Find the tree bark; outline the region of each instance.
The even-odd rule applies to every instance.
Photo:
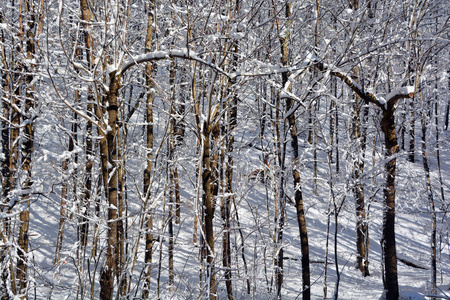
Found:
[[[21,149],[22,162],[22,169],[27,176],[21,184],[23,187],[23,192],[20,200],[25,204],[25,209],[20,213],[19,218],[20,222],[19,226],[17,271],[18,291],[22,298],[26,298],[28,294],[28,263],[29,233],[30,211],[30,195],[32,183],[32,155],[34,148],[34,140],[35,124],[33,110],[35,105],[34,88],[33,79],[34,81],[34,75],[33,71],[34,67],[31,63],[29,66],[24,66],[25,80],[24,84],[25,92],[24,110],[23,121],[25,125],[23,133],[24,139]],[[28,18],[26,28],[26,58],[29,60],[35,59],[35,53],[36,47],[35,34],[38,26],[35,19],[35,14],[31,0],[25,0],[25,8]],[[20,24],[23,25],[22,20],[20,20]]]
[[[3,157],[1,161],[2,188],[1,211],[3,213],[12,211],[8,206],[10,202],[10,192],[12,188],[12,183],[13,179],[11,166],[11,151],[13,151],[14,144],[11,138],[12,130],[16,130],[11,122],[14,112],[7,101],[1,100],[2,115],[4,118],[1,123],[1,135],[2,151]],[[9,299],[7,292],[10,288],[14,294],[16,293],[15,286],[14,273],[12,259],[7,260],[11,255],[11,248],[3,246],[0,251],[0,265],[4,266],[1,276],[2,281],[0,288],[0,295],[1,299]],[[12,104],[13,98],[10,87],[13,75],[8,71],[4,71],[2,75],[1,87],[3,95],[2,99],[8,99]],[[4,244],[10,238],[11,218],[5,216],[2,220],[1,236]],[[3,28],[0,32],[0,53],[3,67],[8,65],[8,58],[4,47],[6,40]],[[0,23],[4,22],[3,12],[0,11]]]
[[[174,158],[175,160],[176,136],[176,126],[177,122],[176,109],[176,98],[175,79],[176,73],[175,60],[173,57],[171,60],[169,76],[169,83],[171,91],[171,101],[169,128],[169,145],[168,162],[169,184],[169,200],[168,223],[169,243],[168,247],[169,267],[169,288],[172,293],[174,290],[174,238],[173,234],[174,212],[174,207],[176,204],[176,196],[179,195],[178,186],[175,175],[177,173]]]
[[[231,225],[231,204],[234,198],[233,193],[233,167],[234,163],[232,154],[234,147],[234,134],[233,132],[237,124],[237,110],[238,98],[236,94],[232,92],[231,88],[236,82],[233,80],[228,83],[229,92],[227,93],[232,95],[227,103],[227,115],[226,130],[224,133],[226,141],[226,157],[224,158],[225,164],[225,192],[226,196],[223,199],[221,213],[224,226],[224,230],[222,242],[223,246],[223,266],[225,269],[225,275],[227,294],[229,300],[233,300],[232,285],[231,258],[231,241],[230,237]],[[235,70],[237,62],[238,46],[237,40],[233,46],[234,54],[231,63],[233,71]],[[239,12],[239,1],[237,0],[236,3],[236,12]],[[248,284],[247,288],[248,294],[250,286]]]
[[[144,289],[142,295],[142,299],[147,299],[150,294],[151,268],[152,260],[152,255],[154,239],[153,234],[153,216],[151,208],[148,205],[151,193],[150,188],[150,183],[153,160],[153,127],[153,81],[151,77],[153,72],[153,63],[149,61],[146,65],[145,74],[147,92],[146,101],[145,117],[146,125],[146,167],[144,171],[144,178],[143,191],[145,199],[144,207],[148,210],[144,212],[146,234],[145,241],[145,254],[144,258],[145,266],[145,276]],[[145,44],[145,52],[147,53],[151,51],[153,38],[154,24],[154,1],[152,0],[147,8],[148,15],[147,26],[147,32]]]
[[[385,281],[386,299],[389,300],[398,299],[399,295],[398,282],[396,249],[395,230],[395,189],[396,167],[396,158],[395,156],[398,152],[397,136],[396,134],[394,114],[394,104],[389,104],[387,109],[383,110],[383,116],[381,122],[381,127],[384,134],[386,151],[385,154],[387,162],[385,163],[386,181],[386,185],[384,191],[384,207],[382,245],[384,261],[385,275]]]
[[[101,272],[100,287],[101,285],[100,296],[101,299],[111,299],[114,291],[114,279],[118,272],[119,259],[118,226],[117,228],[118,210],[118,174],[119,172],[117,162],[119,158],[118,156],[117,141],[118,101],[117,99],[120,86],[120,75],[116,75],[116,71],[110,74],[110,81],[109,90],[106,97],[108,114],[107,142],[108,160],[108,172],[109,176],[105,185],[108,191],[108,226],[108,235],[107,242],[106,263]]]
[[[415,110],[414,103],[415,102],[411,101],[410,106],[410,111],[411,123],[409,131],[409,135],[410,141],[409,140],[408,160],[413,163],[415,162]]]
[[[204,220],[206,249],[207,271],[208,269],[207,275],[209,279],[209,297],[211,300],[215,300],[217,291],[215,278],[214,257],[214,238],[213,227],[214,209],[212,187],[210,152],[210,123],[205,121],[203,128],[203,148],[202,159],[203,169],[202,174],[203,198],[203,205],[205,209]]]
[[[355,198],[357,223],[356,222],[357,248],[357,265],[359,269],[364,277],[369,276],[368,261],[368,237],[369,232],[366,218],[364,186],[361,182],[361,177],[364,168],[364,164],[365,138],[363,142],[361,126],[361,103],[362,101],[359,96],[355,95],[353,104],[352,135],[356,150],[356,157],[354,157],[353,174],[354,183],[353,192]]]
[[[431,274],[432,294],[436,294],[437,288],[437,270],[436,247],[437,225],[435,204],[431,182],[430,169],[428,161],[427,142],[426,133],[427,135],[427,113],[431,115],[430,106],[428,102],[425,108],[423,104],[422,111],[421,125],[422,127],[422,157],[423,167],[425,172],[428,203],[430,204],[432,226],[431,227],[431,256]],[[420,93],[421,102],[424,104],[422,97],[422,93]]]
[[[294,157],[293,162],[293,174],[294,192],[295,204],[300,235],[301,244],[302,264],[302,293],[303,299],[310,299],[311,295],[310,284],[310,271],[309,246],[306,220],[303,202],[303,196],[301,186],[301,179],[299,169],[300,167],[299,154],[298,131],[295,120],[295,113],[291,113],[287,118],[291,137],[291,145]],[[282,52],[282,64],[287,66],[288,60],[288,43],[289,35],[285,33],[284,37],[280,36],[280,40]],[[289,72],[282,72],[282,86],[285,86],[288,81]],[[290,111],[293,106],[293,99],[286,99],[286,113]],[[291,13],[291,3],[286,3],[286,18],[290,21]]]
[[[87,122],[86,127],[86,148],[85,150],[86,154],[85,179],[82,201],[83,213],[81,225],[79,227],[81,246],[87,246],[87,242],[89,230],[89,221],[87,217],[89,213],[89,208],[91,199],[92,179],[92,169],[94,164],[93,157],[94,155],[92,139],[93,131],[92,133],[93,126],[91,122]],[[83,30],[84,46],[88,68],[91,71],[94,63],[92,38],[90,30],[91,13],[88,5],[87,0],[80,0],[80,7]],[[89,86],[87,100],[88,100],[87,111],[89,115],[94,115],[94,98],[91,85]]]
[[[126,162],[123,153],[127,142],[125,132],[126,123],[122,125],[117,132],[117,145],[119,145],[117,153],[118,153],[118,164],[117,168],[118,176],[118,208],[117,206],[118,214],[117,228],[118,250],[118,266],[117,279],[119,290],[118,292],[121,297],[125,297],[127,293],[127,272],[125,268],[127,244],[126,237],[126,226],[127,218],[125,208],[126,205],[124,197],[125,191],[125,172]]]

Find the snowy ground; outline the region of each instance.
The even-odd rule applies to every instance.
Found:
[[[243,237],[247,270],[245,270],[241,255],[241,240],[237,222],[233,222],[233,285],[235,299],[264,299],[273,298],[272,266],[275,249],[272,238],[274,227],[272,193],[261,183],[248,180],[247,175],[256,168],[261,167],[261,159],[249,148],[241,147],[237,152],[236,164],[236,205]],[[60,203],[56,191],[49,197],[42,197],[32,204],[31,244],[34,267],[31,272],[36,286],[32,293],[38,299],[73,299],[78,297],[79,286],[84,285],[88,298],[90,290],[89,282],[95,282],[94,298],[98,297],[98,271],[103,263],[93,258],[89,259],[89,248],[83,253],[79,253],[76,241],[76,226],[70,220],[66,224],[62,256],[63,260],[58,266],[53,264],[58,224]],[[398,257],[425,268],[420,270],[398,261],[398,273],[400,289],[404,299],[418,299],[431,293],[430,247],[431,221],[425,190],[425,181],[421,159],[411,164],[401,154],[398,161],[397,213],[396,228]],[[380,238],[382,230],[382,192],[369,186],[366,190],[366,201],[371,204],[368,209],[370,237],[370,276],[364,278],[355,267],[356,255],[355,212],[351,197],[345,197],[342,209],[338,217],[337,252],[340,278],[339,299],[380,299],[383,291]],[[182,192],[181,223],[175,226],[175,288],[173,293],[168,290],[168,270],[167,243],[154,243],[154,256],[152,292],[157,296],[156,279],[160,273],[160,294],[163,299],[195,299],[206,290],[205,284],[199,281],[199,246],[193,242],[194,203],[197,196],[194,186],[195,162],[180,159],[180,178],[189,178],[180,182]],[[304,149],[303,189],[310,246],[312,293],[314,299],[323,299],[325,279],[327,287],[327,298],[333,298],[337,279],[334,246],[334,213],[330,214],[327,278],[324,266],[327,235],[327,220],[330,198],[327,180],[319,179],[317,197],[313,191],[313,175],[311,169],[311,153]],[[283,299],[301,299],[301,265],[300,242],[294,207],[288,204],[283,246],[285,252],[283,293]],[[443,213],[438,213],[438,246],[441,251],[438,258],[438,282],[441,295],[450,297],[450,248],[448,236],[449,224]],[[226,298],[224,278],[221,269],[221,226],[220,209],[216,209],[215,224],[218,291],[221,299]],[[133,246],[137,241],[140,204],[135,201],[129,203],[128,233],[130,259],[134,251]],[[138,298],[142,284],[138,279],[142,274],[143,242],[141,238],[139,252],[140,257],[134,269],[131,290]],[[446,195],[449,191],[450,163],[444,159],[442,168]],[[43,179],[54,176],[49,163],[43,159],[40,171]],[[161,215],[155,217],[155,232],[167,238],[167,228],[161,231]],[[345,194],[345,186],[339,184],[336,188],[336,202],[341,203]],[[434,190],[438,191],[436,166],[432,165]],[[327,178],[326,164],[322,164],[318,178]],[[78,262],[82,257],[91,263],[82,265],[85,270],[80,270]],[[450,158],[450,149],[444,146],[441,156]],[[106,228],[104,222],[98,221],[100,232],[104,235]],[[247,277],[250,283],[250,294],[247,294]],[[379,170],[379,165],[366,167]],[[382,176],[378,176],[375,181],[382,181]]]

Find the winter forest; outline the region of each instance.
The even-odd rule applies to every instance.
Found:
[[[450,150],[449,112],[450,102],[450,4],[444,0],[118,0],[2,0],[0,11],[0,160],[1,164],[0,239],[0,299],[450,299],[450,238],[449,234]]]

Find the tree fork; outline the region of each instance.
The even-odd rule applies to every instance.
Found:
[[[387,300],[398,299],[399,295],[397,267],[397,262],[395,236],[395,189],[396,167],[396,158],[395,156],[398,152],[398,147],[396,130],[395,125],[395,105],[399,99],[406,98],[413,98],[415,92],[413,87],[409,86],[400,88],[388,94],[387,99],[382,100],[374,94],[365,91],[354,81],[348,76],[338,71],[329,69],[326,65],[319,61],[315,61],[314,64],[320,71],[324,72],[329,71],[331,75],[340,78],[348,86],[360,97],[364,100],[374,104],[382,110],[383,116],[380,123],[384,136],[384,140],[386,150],[385,155],[387,162],[385,163],[386,179],[386,185],[384,191],[384,202],[383,233],[381,241],[384,259],[384,267],[386,298]]]

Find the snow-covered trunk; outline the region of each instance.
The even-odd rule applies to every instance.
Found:
[[[1,204],[6,206],[1,209],[2,213],[10,211],[10,208],[5,207],[10,203],[9,194],[12,188],[11,181],[11,144],[10,135],[13,128],[10,124],[12,113],[10,105],[6,99],[11,100],[12,98],[10,87],[12,77],[12,73],[4,71],[2,75],[1,82],[2,97],[1,104],[1,112],[4,119],[1,122],[1,146],[2,151],[1,164],[2,185]],[[10,247],[3,245],[0,250],[0,266],[2,266],[1,275],[0,297],[4,297],[7,295],[7,291],[14,288],[14,277],[12,272],[10,271],[12,266],[10,257]],[[8,66],[7,54],[5,48],[6,42],[4,28],[0,32],[0,48],[1,62],[2,66]],[[1,233],[3,241],[10,238],[11,218],[9,217],[3,217],[1,223]],[[0,23],[4,22],[3,12],[0,10]]]
[[[10,197],[16,186],[18,170],[18,165],[19,153],[18,149],[19,139],[20,112],[14,108],[20,107],[20,101],[17,96],[17,87],[10,91],[10,96],[9,98],[11,106],[9,119],[12,126],[8,126],[9,132],[9,147],[8,151],[9,157],[9,166],[8,170],[9,176],[7,183],[5,187],[8,192],[5,202],[8,203],[8,208],[7,213],[11,213],[13,207],[17,201],[17,200]],[[16,287],[18,279],[15,274],[13,259],[11,257],[10,266],[11,290],[15,295],[17,291]],[[14,239],[12,227],[13,229],[12,219],[6,217],[5,222],[5,235],[7,235],[9,240]],[[9,76],[14,86],[17,85],[17,81],[19,80],[19,75],[13,73]],[[12,69],[18,68],[16,61],[11,61]],[[11,256],[14,257],[14,256],[11,252]]]
[[[386,151],[385,153],[386,159],[385,167],[386,175],[386,185],[384,189],[384,207],[383,226],[382,245],[384,260],[384,272],[385,278],[384,287],[386,291],[386,300],[398,299],[399,295],[397,265],[396,243],[395,236],[395,190],[396,168],[396,155],[398,151],[397,137],[395,125],[394,112],[394,104],[389,101],[387,108],[383,110],[383,117],[381,121],[381,127],[384,134]]]
[[[209,279],[208,286],[209,284],[209,298],[213,300],[216,299],[216,294],[217,290],[215,278],[214,258],[214,237],[213,228],[214,208],[212,188],[211,159],[210,152],[210,140],[211,128],[209,122],[204,122],[202,137],[202,163],[203,167],[202,174],[203,200],[204,212],[205,244],[201,247],[205,247],[203,251],[206,255],[207,269],[207,276]]]
[[[145,135],[146,147],[145,152],[146,166],[144,170],[143,179],[144,207],[144,220],[145,236],[144,273],[144,289],[142,293],[142,299],[148,299],[149,295],[151,276],[152,253],[154,240],[153,235],[153,214],[149,204],[149,200],[151,195],[150,190],[151,175],[153,164],[153,140],[154,136],[153,113],[153,88],[154,84],[152,79],[154,67],[152,62],[147,62],[145,69],[146,91],[145,124]],[[154,1],[150,1],[147,8],[148,14],[147,27],[147,31],[145,43],[145,52],[147,53],[151,51],[153,38],[154,26]]]
[[[301,188],[301,179],[299,170],[300,166],[299,156],[298,137],[297,127],[295,123],[295,119],[294,115],[291,115],[288,120],[289,121],[291,137],[291,145],[293,149],[294,156],[293,167],[294,195],[297,219],[300,235],[302,257],[301,255],[302,267],[302,283],[303,299],[310,299],[311,295],[310,286],[310,270],[309,247],[307,227],[304,207],[303,202],[303,196]],[[289,104],[286,106],[288,111],[293,104],[292,100],[288,100]]]
[[[336,97],[337,99],[337,80],[334,76],[330,79],[331,85],[331,92],[334,97],[330,97],[330,105],[329,110],[330,114],[329,125],[329,155],[330,163],[336,162],[336,174],[338,171],[338,162],[339,152],[338,141],[339,143],[338,136],[338,132],[337,121],[338,119]],[[336,151],[336,159],[333,158],[334,151]]]
[[[56,245],[54,264],[58,264],[60,259],[60,254],[64,235],[64,231],[65,221],[67,217],[66,214],[66,210],[68,191],[68,186],[67,182],[68,176],[68,166],[70,162],[70,158],[66,158],[62,163],[62,179],[63,179],[61,191],[61,200],[60,217],[58,229],[58,235]],[[68,152],[70,153],[73,149],[74,143],[71,135],[70,134],[69,139]]]
[[[414,102],[412,100],[409,106],[410,110],[410,118],[411,122],[409,130],[409,139],[410,137],[408,153],[409,151],[408,159],[410,162],[414,162],[415,160],[415,112]]]
[[[431,214],[431,247],[430,251],[431,269],[431,276],[432,294],[436,294],[437,288],[437,265],[436,246],[437,226],[437,222],[435,204],[433,193],[433,187],[432,189],[430,170],[428,159],[427,142],[427,126],[431,120],[428,117],[431,113],[430,103],[428,102],[425,104],[422,97],[422,93],[420,93],[420,96],[423,107],[422,108],[421,119],[422,137],[421,141],[422,157],[422,161],[426,179],[427,199],[430,206]]]
[[[18,294],[27,295],[28,281],[28,259],[29,237],[30,207],[30,202],[29,195],[32,183],[31,174],[31,162],[34,145],[34,122],[27,118],[29,120],[23,120],[28,123],[24,129],[24,140],[22,147],[22,169],[26,175],[26,180],[22,183],[24,191],[21,197],[21,201],[26,204],[25,209],[21,212],[19,217],[20,221],[18,240],[18,259],[17,266]],[[34,104],[34,97],[29,88],[26,93],[27,97],[25,108],[25,113],[30,114]],[[28,78],[27,83],[31,83],[32,78]]]
[[[92,190],[92,171],[94,163],[94,148],[92,139],[93,135],[93,125],[91,122],[87,122],[86,126],[85,147],[86,162],[85,165],[84,183],[82,195],[82,204],[83,210],[82,217],[82,221],[79,227],[80,241],[82,246],[86,247],[88,243],[89,229],[89,221],[88,217],[90,213],[90,209]],[[89,70],[92,70],[94,63],[92,38],[92,34],[90,25],[91,15],[87,1],[88,0],[80,0],[81,19],[84,21],[82,25],[85,57]],[[94,115],[94,98],[92,86],[89,86],[87,93],[87,112],[90,118]],[[95,256],[97,248],[97,230],[98,224],[95,224],[93,234],[94,238],[92,242],[93,246],[92,252]],[[80,58],[82,58],[84,54],[80,54]]]
[[[275,202],[274,221],[274,252],[273,263],[276,294],[277,299],[281,299],[281,295],[284,277],[283,263],[284,258],[283,239],[285,222],[286,196],[285,189],[286,181],[286,143],[281,141],[286,141],[286,131],[284,127],[287,123],[283,122],[283,128],[280,125],[280,116],[279,111],[281,111],[281,98],[279,93],[275,97],[277,111],[276,115],[277,146],[276,146],[280,168],[279,190],[279,194],[274,198]],[[288,62],[288,48],[289,32],[288,28],[290,23],[290,4],[286,3],[283,4],[286,18],[286,24],[280,22],[274,0],[272,3],[274,14],[274,19],[279,39],[280,45],[281,63],[286,66]],[[282,81],[288,78],[288,74],[284,73]],[[275,179],[275,184],[278,184],[278,180]]]
[[[352,134],[351,134],[355,148],[353,160],[352,173],[354,182],[353,189],[353,194],[355,199],[356,215],[356,237],[357,259],[357,266],[364,277],[369,276],[368,261],[368,245],[369,234],[366,216],[364,184],[361,182],[364,170],[365,144],[365,132],[362,132],[361,111],[363,100],[356,94],[354,93],[352,103],[353,112],[352,121]],[[357,84],[360,70],[359,66],[356,66],[352,71],[353,78]],[[359,0],[351,0],[349,3],[351,9],[357,11],[359,7]]]
[[[176,115],[176,121],[174,127],[175,148],[183,143],[186,127],[184,119],[185,115],[185,98],[187,96],[183,91],[179,98],[180,103],[177,102],[175,107]],[[181,200],[179,180],[178,172],[178,168],[175,164],[173,172],[173,180],[175,196],[175,223],[180,225],[181,217]],[[187,72],[184,69],[183,72]]]
[[[176,125],[177,121],[176,110],[176,100],[175,78],[176,74],[175,59],[172,57],[170,65],[169,83],[171,91],[171,97],[169,129],[169,139],[168,162],[169,186],[169,196],[168,225],[169,243],[168,247],[169,267],[169,288],[172,293],[174,290],[174,232],[173,228],[174,222],[174,208],[176,201],[175,197],[180,194],[177,190],[178,184],[176,184],[177,177],[175,176],[176,172],[175,158],[176,144]]]
[[[203,264],[206,257],[206,273],[209,299],[215,300],[217,297],[216,272],[215,267],[215,252],[214,241],[215,241],[213,224],[215,204],[214,203],[214,196],[217,195],[217,182],[215,182],[218,178],[216,175],[217,171],[212,169],[217,167],[217,158],[211,150],[214,140],[217,141],[220,130],[218,130],[219,121],[214,125],[214,120],[216,117],[217,109],[213,109],[212,101],[213,101],[214,86],[218,76],[217,72],[211,75],[209,84],[209,88],[205,98],[206,102],[205,109],[206,115],[200,127],[201,159],[201,171],[202,203],[202,224],[204,235],[202,235],[201,256],[201,263]],[[201,115],[197,115],[199,123]],[[200,113],[200,111],[196,111],[196,115]],[[202,270],[199,276],[203,276]],[[201,124],[197,123],[198,127]]]
[[[32,178],[32,156],[34,148],[35,120],[34,110],[36,103],[34,84],[35,76],[35,65],[31,62],[35,60],[36,44],[35,36],[37,32],[38,24],[36,18],[37,13],[33,10],[37,8],[31,0],[24,2],[24,6],[27,16],[26,25],[22,23],[22,19],[20,17],[21,25],[25,25],[23,36],[25,38],[26,52],[25,56],[29,63],[23,65],[23,72],[26,74],[23,83],[25,97],[23,111],[23,122],[24,126],[23,131],[23,141],[21,147],[21,167],[24,177],[20,183],[23,190],[21,194],[21,201],[24,205],[24,209],[20,213],[19,218],[20,222],[19,226],[18,245],[17,278],[18,292],[22,298],[26,298],[28,294],[28,260],[29,238],[30,208],[30,199],[31,187],[33,183]]]
[[[114,291],[114,279],[118,272],[119,260],[119,247],[117,222],[118,216],[118,183],[119,167],[117,163],[119,161],[117,145],[118,113],[118,93],[120,86],[120,75],[116,75],[113,71],[110,75],[110,81],[109,90],[106,96],[108,115],[108,125],[106,138],[107,142],[107,152],[108,156],[107,165],[109,175],[105,184],[105,188],[107,189],[108,207],[107,225],[108,229],[106,258],[106,262],[101,273],[100,283],[101,287],[100,296],[101,299],[111,299]]]
[[[232,81],[227,83],[227,91],[225,96],[229,99],[226,103],[225,126],[223,134],[225,138],[225,147],[226,151],[223,156],[223,161],[221,164],[222,172],[224,172],[224,185],[223,190],[225,195],[222,197],[221,208],[221,214],[223,225],[222,248],[222,265],[225,270],[225,281],[228,300],[233,299],[231,260],[231,241],[230,237],[231,225],[231,204],[234,198],[233,191],[233,167],[234,163],[233,159],[234,137],[233,131],[236,126],[237,120],[237,95],[233,93],[231,86],[236,83]],[[233,56],[232,66],[237,58]],[[234,51],[237,52],[238,47],[236,43]]]
[[[281,109],[280,104],[280,98],[278,94],[274,97],[276,104],[276,111],[275,115],[276,123],[276,148],[275,152],[278,159],[279,169],[278,168],[279,174],[273,172],[279,176],[274,176],[274,187],[275,185],[274,194],[274,233],[273,237],[274,247],[274,255],[273,262],[274,276],[276,287],[276,293],[278,300],[281,296],[281,292],[283,277],[283,261],[284,251],[282,247],[283,233],[284,228],[285,200],[286,196],[285,191],[286,180],[285,175],[286,174],[285,169],[286,143],[282,142],[285,138],[285,132],[281,132],[281,121],[280,113]],[[276,166],[274,163],[274,169]]]
[[[94,163],[93,159],[94,155],[93,143],[92,139],[93,133],[93,126],[91,122],[87,122],[86,126],[85,149],[86,156],[85,171],[85,176],[83,190],[83,221],[80,227],[80,233],[81,235],[80,240],[84,242],[83,246],[87,246],[88,242],[89,230],[89,219],[92,191],[92,171]],[[87,110],[92,117],[93,105],[93,99],[91,88],[88,91],[88,101]]]
[[[450,98],[447,102],[446,108],[445,112],[446,110],[445,117],[445,124],[444,126],[445,130],[448,130],[449,123],[450,111]],[[449,88],[450,90],[450,80],[449,78],[448,83]],[[450,78],[450,76],[448,76],[446,77]],[[447,72],[450,73],[450,71]]]
[[[143,183],[144,203],[145,233],[145,253],[144,257],[145,269],[145,279],[144,288],[142,296],[143,300],[149,298],[149,293],[151,277],[151,269],[153,246],[154,239],[153,236],[153,216],[152,211],[148,204],[151,195],[150,190],[151,175],[153,164],[153,90],[152,92],[153,83],[151,77],[150,77],[153,71],[152,63],[147,63],[146,70],[147,93],[146,102],[145,118],[146,124],[145,137],[146,143],[146,166],[144,170]]]
[[[299,150],[298,131],[295,118],[295,112],[289,114],[287,119],[290,133],[293,156],[292,168],[294,192],[294,198],[301,243],[302,279],[302,290],[301,290],[303,299],[310,299],[311,295],[310,282],[310,275],[309,246],[305,212],[303,202],[303,195],[301,187],[300,165]],[[289,51],[288,46],[289,38],[289,34],[287,33],[280,38],[282,56],[281,61],[283,65],[287,65],[289,58]],[[285,10],[288,22],[285,27],[289,28],[290,23],[292,3],[287,2]],[[286,113],[290,112],[294,105],[293,99],[286,99]],[[282,86],[286,86],[288,81],[289,73],[284,71],[282,74]],[[316,29],[316,36],[318,39],[318,26],[319,18],[317,18]],[[317,14],[319,14],[319,1],[317,0],[316,3]],[[316,136],[317,134],[314,129],[314,141],[316,141]],[[317,166],[316,161],[315,163],[315,169]]]
[[[320,97],[312,104],[311,113],[313,120],[311,132],[313,136],[312,140],[313,144],[313,148],[314,180],[313,184],[314,186],[314,195],[318,197],[318,144],[317,146],[318,138],[318,116]],[[315,8],[316,15],[314,37],[315,37],[314,46],[316,51],[318,51],[319,47],[320,30],[321,2],[320,0],[315,0]],[[313,73],[313,77],[317,78],[316,69]]]
[[[236,117],[234,113],[236,110],[232,107],[229,107],[230,121],[229,127],[225,133],[226,135],[226,155],[224,163],[225,173],[225,185],[224,189],[225,197],[223,197],[221,207],[221,215],[223,223],[222,252],[222,265],[225,270],[225,281],[228,299],[233,299],[232,285],[231,254],[231,241],[230,237],[231,225],[231,204],[234,197],[233,195],[233,159],[232,155],[233,149],[234,137],[232,131],[233,126],[232,124]]]
[[[368,227],[366,217],[364,185],[361,181],[364,169],[365,138],[361,135],[366,133],[362,131],[361,112],[361,103],[363,102],[358,95],[354,95],[353,103],[352,132],[352,137],[355,144],[355,157],[353,159],[353,179],[354,181],[353,192],[355,199],[356,215],[357,219],[356,224],[356,232],[357,240],[356,238],[357,254],[357,265],[363,276],[369,276],[368,261]],[[358,73],[358,68],[356,68],[354,73]]]
[[[125,195],[126,173],[126,159],[123,154],[126,152],[127,144],[127,138],[125,132],[126,123],[121,126],[117,131],[118,159],[118,164],[117,168],[118,176],[118,216],[117,227],[119,248],[118,249],[118,267],[117,278],[119,291],[118,292],[121,297],[125,297],[127,293],[127,283],[128,277],[125,264],[126,264],[127,246],[128,242],[126,240],[127,211],[125,209],[126,205],[124,195]]]

